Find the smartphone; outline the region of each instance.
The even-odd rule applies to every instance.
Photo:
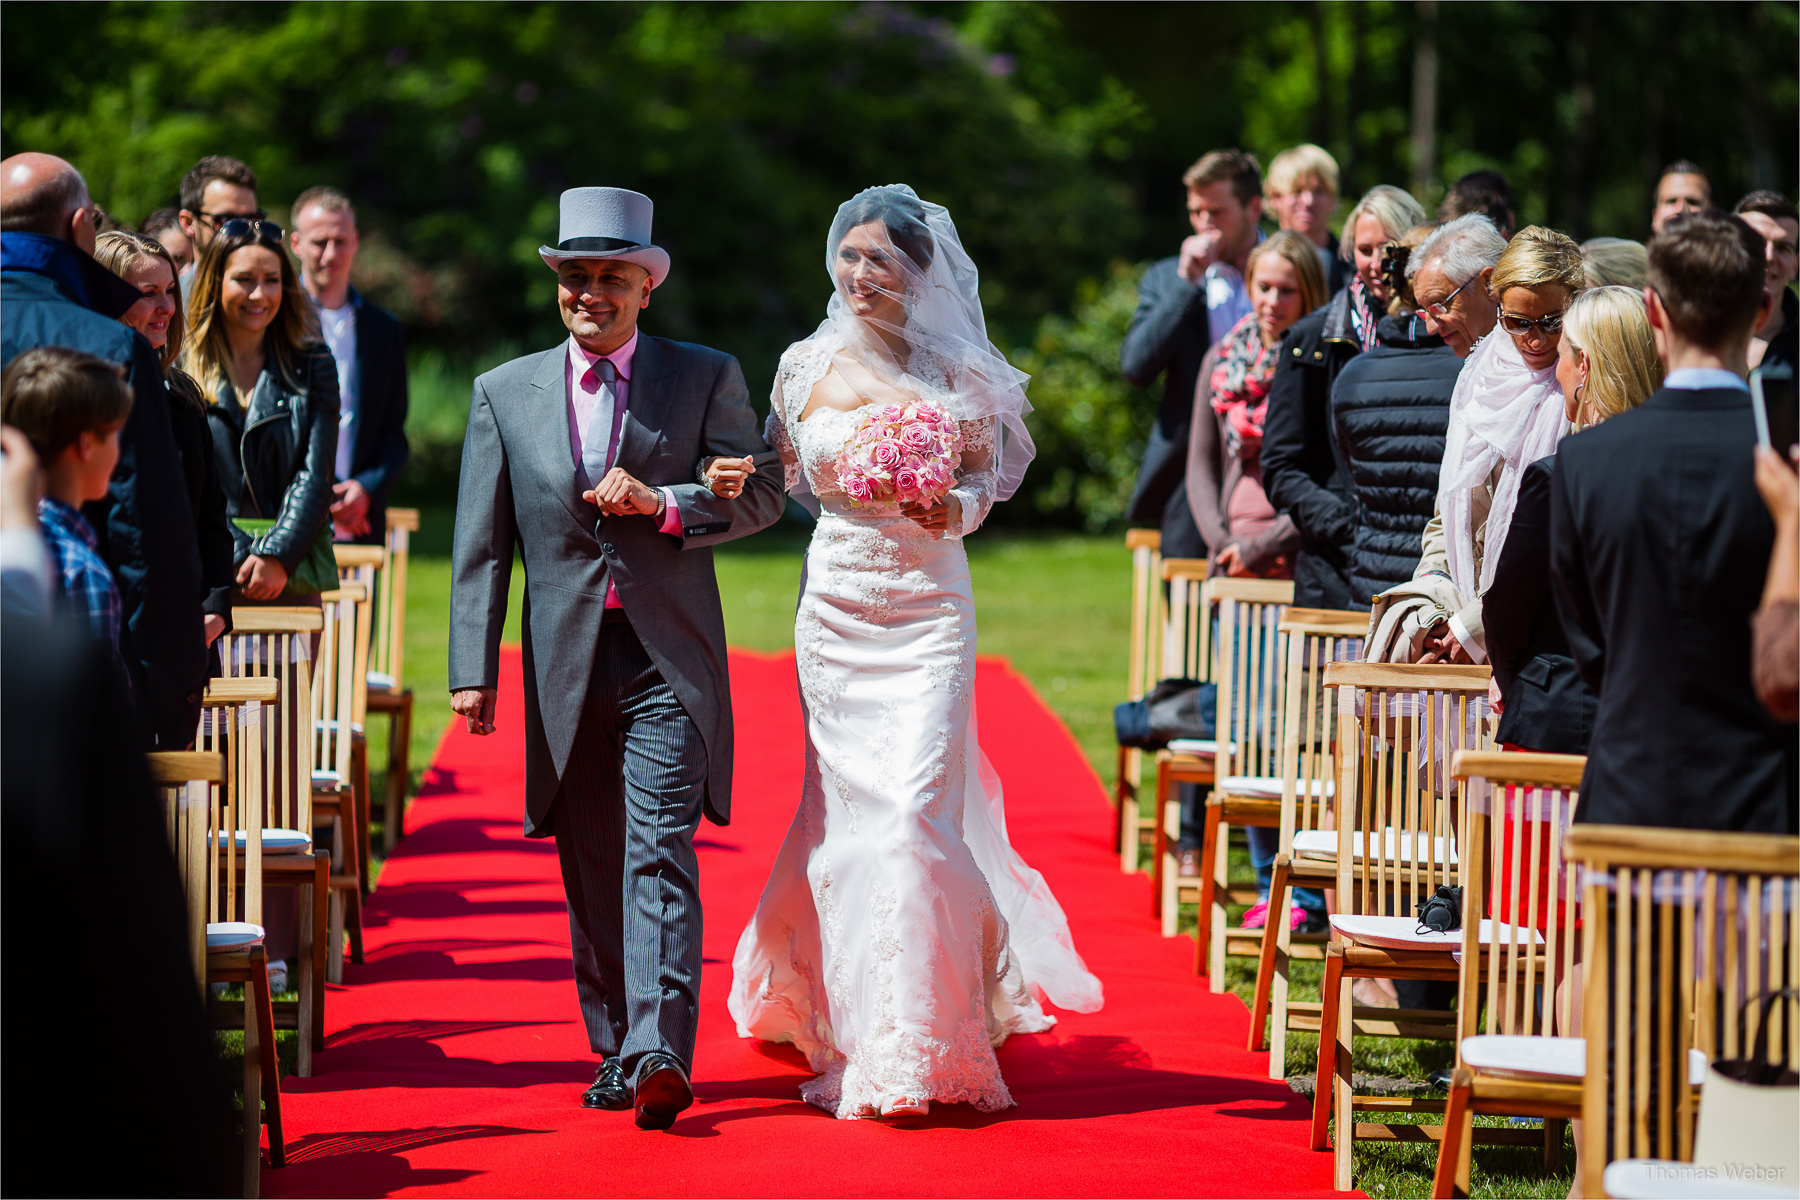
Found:
[[[1786,459],[1795,443],[1800,443],[1800,401],[1797,397],[1794,371],[1789,365],[1781,364],[1757,368],[1751,372],[1749,379],[1757,438],[1759,443],[1775,450]]]

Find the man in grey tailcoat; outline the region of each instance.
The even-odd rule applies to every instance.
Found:
[[[562,194],[560,242],[539,252],[558,276],[560,313],[571,337],[551,349],[514,360],[476,379],[463,455],[456,524],[449,660],[452,706],[476,734],[494,729],[498,652],[516,546],[526,567],[523,643],[527,837],[555,837],[568,902],[577,993],[593,1051],[603,1059],[584,1106],[635,1110],[639,1127],[665,1130],[692,1099],[689,1077],[697,1023],[702,931],[693,836],[702,814],[720,825],[728,822],[733,747],[724,630],[710,547],[758,531],[779,518],[784,502],[779,464],[760,435],[738,362],[720,351],[640,334],[637,317],[669,270],[669,256],[651,242],[652,201],[622,188],[578,188]],[[696,481],[698,464],[711,455],[735,459],[748,474],[740,495],[725,501]]]

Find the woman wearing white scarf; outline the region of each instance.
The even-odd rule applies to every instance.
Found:
[[[1438,499],[1438,515],[1424,532],[1422,560],[1414,578],[1436,573],[1447,576],[1456,593],[1457,609],[1422,638],[1420,661],[1484,661],[1486,657],[1481,614],[1481,598],[1491,584],[1525,467],[1553,452],[1570,428],[1555,374],[1563,313],[1584,282],[1579,246],[1563,234],[1534,225],[1516,233],[1495,268],[1489,288],[1498,306],[1497,328],[1473,348],[1454,389]]]

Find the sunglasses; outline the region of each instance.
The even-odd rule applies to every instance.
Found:
[[[267,211],[260,208],[249,214],[239,213],[209,213],[201,210],[196,215],[215,225],[234,220],[264,219],[267,215]]]
[[[278,224],[265,220],[253,220],[239,217],[226,220],[219,230],[221,236],[231,239],[253,235],[263,240],[279,244],[285,239],[285,232]]]
[[[1559,335],[1563,324],[1564,312],[1553,313],[1537,319],[1506,313],[1502,310],[1498,318],[1500,324],[1505,331],[1516,338],[1526,336],[1535,328],[1546,338],[1553,338]]]
[[[1436,319],[1440,319],[1448,315],[1450,305],[1461,291],[1465,288],[1479,276],[1475,276],[1460,285],[1442,300],[1422,307],[1419,311]]]

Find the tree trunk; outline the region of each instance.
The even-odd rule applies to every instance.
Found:
[[[1413,101],[1411,143],[1411,180],[1413,193],[1423,200],[1436,169],[1435,154],[1438,88],[1437,0],[1417,0],[1416,9],[1417,19],[1413,81]]]

